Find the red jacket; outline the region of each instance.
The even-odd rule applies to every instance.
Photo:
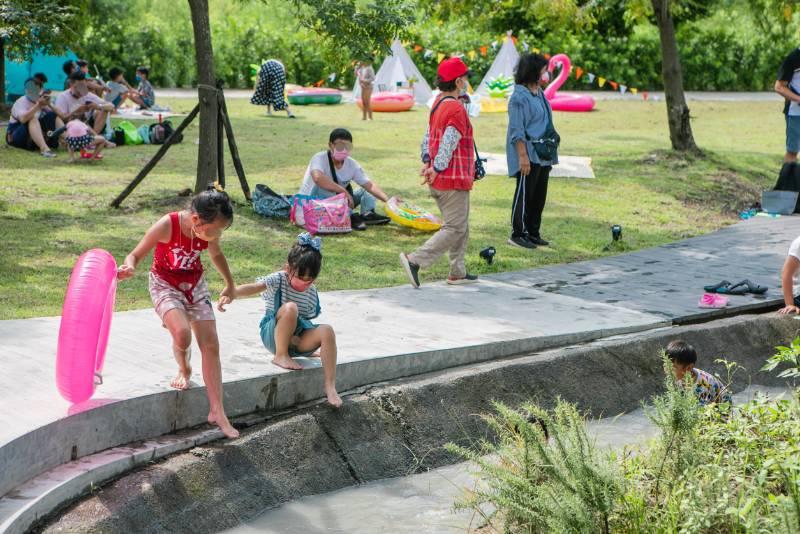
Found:
[[[453,153],[448,167],[437,176],[431,185],[436,190],[471,190],[473,185],[475,168],[475,161],[473,131],[466,109],[459,100],[449,99],[440,104],[430,119],[429,128],[428,153],[433,161],[438,151],[440,141],[447,127],[452,126],[461,134],[461,138],[456,149]],[[441,97],[434,102],[434,106],[440,101]]]

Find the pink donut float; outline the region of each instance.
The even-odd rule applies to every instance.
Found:
[[[59,392],[65,400],[75,403],[86,401],[92,396],[98,383],[102,383],[102,372],[114,308],[117,283],[117,267],[113,256],[103,249],[91,249],[80,256],[71,274],[63,307],[58,339],[56,362],[56,383]]]
[[[413,107],[415,102],[413,95],[407,93],[379,92],[372,95],[370,102],[372,110],[376,112],[397,112],[408,111]],[[356,101],[358,108],[363,108],[363,103],[360,97]]]

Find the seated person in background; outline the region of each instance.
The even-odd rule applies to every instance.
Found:
[[[105,100],[112,103],[115,110],[121,106],[134,90],[124,78],[124,73],[119,67],[114,67],[109,70],[109,81],[107,85],[109,90],[104,97]]]
[[[782,314],[796,314],[800,313],[800,297],[795,297],[794,293],[795,279],[800,269],[800,236],[791,243],[785,262],[783,266],[781,279],[782,281],[782,288],[784,299],[784,307],[777,313]]]
[[[62,65],[62,69],[66,76],[64,83],[64,87],[63,88],[65,91],[69,89],[70,80],[69,79],[70,75],[78,69],[77,64],[72,60],[68,60]]]
[[[104,147],[114,148],[115,144],[107,140],[102,136],[98,135],[82,121],[75,119],[66,124],[66,134],[65,138],[70,157],[70,162],[73,163],[77,161],[77,153],[82,153],[85,148],[93,146],[95,151],[91,154],[92,159],[102,159],[101,152]]]
[[[85,74],[87,86],[90,91],[101,97],[109,90],[99,79],[94,79],[89,71],[89,65],[87,61],[83,60],[78,60],[76,63],[79,71]]]
[[[305,174],[299,193],[319,198],[327,198],[345,192],[351,210],[360,205],[362,214],[352,213],[351,223],[354,230],[366,230],[366,225],[387,224],[390,218],[375,213],[376,197],[385,203],[389,198],[378,185],[371,181],[356,160],[349,157],[353,147],[352,135],[347,129],[335,128],[329,136],[329,149],[318,153],[313,156]],[[354,193],[350,183],[352,180],[361,188]]]
[[[146,109],[155,106],[155,95],[154,90],[149,80],[149,68],[141,66],[136,69],[136,79],[139,83],[137,90],[130,93],[128,97],[141,107]]]
[[[701,407],[709,404],[732,403],[731,395],[719,379],[707,372],[694,368],[697,358],[696,350],[689,344],[680,340],[676,340],[669,343],[665,350],[667,357],[672,361],[675,377],[682,382],[687,372],[691,373],[695,385],[694,392],[698,399]]]
[[[55,104],[55,111],[65,124],[76,118],[85,122],[98,134],[102,133],[106,125],[106,118],[114,109],[113,104],[106,102],[94,93],[89,92],[84,73],[77,71],[70,74],[70,88],[57,96]]]
[[[62,127],[63,123],[51,107],[49,90],[43,90],[43,84],[41,80],[47,81],[47,77],[40,73],[25,82],[25,94],[15,101],[11,110],[11,115],[6,134],[6,143],[11,146],[28,150],[39,150],[43,157],[53,157],[57,155],[51,150],[58,147],[58,137],[47,138],[47,133]]]

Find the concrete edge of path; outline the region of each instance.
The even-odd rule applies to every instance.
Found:
[[[697,347],[704,369],[725,373],[722,365],[710,362],[722,355],[749,370],[734,377],[733,389],[741,390],[751,383],[767,385],[784,384],[775,374],[758,372],[765,358],[796,334],[797,326],[793,319],[762,315],[734,317],[704,324],[635,333],[626,336],[440,371],[389,383],[379,383],[349,395],[344,409],[336,411],[320,405],[306,406],[259,422],[236,440],[200,448],[215,437],[212,431],[196,431],[128,448],[117,448],[60,467],[19,489],[17,495],[0,500],[0,511],[13,499],[23,504],[14,516],[0,522],[0,532],[21,533],[43,518],[55,531],[93,528],[109,532],[172,530],[181,525],[196,532],[216,532],[254,518],[262,510],[302,496],[387,477],[401,476],[415,470],[439,467],[459,460],[440,448],[446,442],[473,443],[489,434],[478,414],[489,412],[493,398],[514,406],[535,396],[547,406],[557,395],[596,415],[611,415],[637,408],[640,401],[661,390],[663,375],[657,353],[669,340],[681,337]],[[172,454],[166,461],[129,473],[61,514],[56,523],[48,515],[124,472]],[[732,353],[720,354],[720,347],[733,345]],[[196,447],[191,454],[175,454]],[[296,461],[288,461],[287,450]]]
[[[0,465],[3,471],[0,495],[5,495],[27,481],[62,464],[120,445],[150,439],[205,424],[208,408],[205,387],[196,387],[182,392],[171,390],[124,400],[94,399],[73,408],[67,417],[38,428],[0,447]],[[344,391],[370,384],[412,376],[512,355],[545,350],[617,335],[669,326],[669,321],[655,319],[636,325],[549,336],[532,337],[464,347],[455,347],[342,363],[337,367],[337,383],[340,390]],[[322,368],[315,368],[224,383],[226,412],[233,418],[257,412],[270,413],[322,398]]]

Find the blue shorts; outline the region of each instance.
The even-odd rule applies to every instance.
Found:
[[[275,336],[276,318],[274,314],[271,313],[264,316],[259,324],[261,338],[264,345],[272,354],[276,354]],[[306,319],[298,317],[293,336],[300,336],[304,331],[317,328],[317,325]],[[289,347],[289,355],[292,357],[304,356],[305,357],[311,356],[317,349],[307,352],[298,352],[291,344]]]
[[[786,115],[786,151],[792,153],[796,153],[800,152],[800,116]]]
[[[15,123],[9,123],[6,134],[6,141],[8,145],[18,148],[29,150],[38,150],[37,146],[31,138],[29,134],[27,123],[13,122]],[[57,136],[49,139],[47,137],[47,132],[52,131],[56,129],[56,114],[52,111],[48,111],[41,114],[38,120],[45,138],[45,142],[50,148],[54,149],[58,148],[59,140]]]

